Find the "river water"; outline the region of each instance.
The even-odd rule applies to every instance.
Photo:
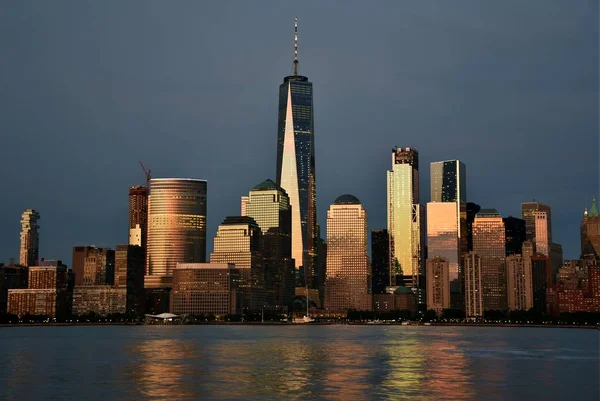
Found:
[[[323,326],[301,325],[273,326],[238,326],[101,326],[0,328],[0,400],[169,400],[190,399],[217,400],[322,399],[345,400],[460,400],[600,400],[600,330],[529,328],[366,326]]]

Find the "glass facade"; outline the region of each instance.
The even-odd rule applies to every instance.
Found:
[[[526,240],[530,240],[534,242],[536,247],[536,252],[549,256],[550,248],[552,242],[551,219],[551,210],[550,206],[537,202],[526,202],[521,204],[522,218],[525,222],[526,230]]]
[[[426,301],[424,294],[424,260],[423,256],[424,236],[424,214],[423,207],[419,202],[419,178],[418,151],[413,148],[401,148],[397,147],[392,150],[392,170],[387,171],[387,204],[388,230],[390,238],[390,273],[392,285],[397,285],[395,278],[402,274],[409,275],[412,279],[411,287],[417,295],[419,305],[424,308]]]
[[[190,179],[166,178],[168,179],[152,179],[151,184],[148,208],[148,236],[146,258],[147,270],[145,280],[145,288],[171,288],[172,272],[177,263],[198,263],[205,262],[206,254],[206,223],[207,201],[207,184],[206,180]]]
[[[262,250],[264,259],[265,279],[265,284],[267,292],[267,305],[277,308],[290,305],[294,298],[295,278],[294,261],[291,257],[291,208],[288,195],[283,189],[270,180],[266,180],[252,189],[246,198],[245,207],[246,215],[254,219],[262,231]]]
[[[210,263],[233,263],[239,272],[239,287],[242,294],[242,300],[241,305],[243,309],[258,310],[266,307],[266,294],[264,282],[264,264],[263,255],[261,250],[262,244],[261,230],[253,218],[245,216],[231,216],[226,218],[220,226],[214,239],[214,250],[211,254]]]
[[[457,217],[458,211],[456,202],[441,202],[439,203],[431,202],[427,204],[427,227],[428,249],[428,259],[433,259],[437,257],[441,257],[447,261],[449,266],[449,273],[450,291],[454,294],[458,294],[462,293],[462,287],[460,273],[460,251],[458,221]]]
[[[38,221],[40,217],[39,213],[33,209],[26,209],[23,213],[21,219],[20,248],[19,264],[23,266],[34,266],[39,258],[39,237],[38,230],[39,228]]]
[[[473,245],[474,251],[481,259],[481,269],[483,289],[483,300],[485,310],[507,310],[506,285],[505,246],[505,230],[504,223],[500,214],[494,209],[481,209],[475,218],[473,225]]]
[[[346,311],[350,309],[361,310],[371,310],[372,306],[371,285],[371,267],[367,252],[367,213],[357,198],[351,195],[341,195],[330,207],[327,214],[327,266],[325,288],[325,308],[331,311]]]
[[[381,294],[385,293],[386,287],[390,286],[389,255],[389,236],[387,230],[371,230],[371,251],[372,273],[372,294]]]

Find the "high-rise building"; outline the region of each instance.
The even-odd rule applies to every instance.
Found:
[[[38,230],[39,228],[38,221],[40,217],[39,213],[33,209],[26,209],[23,213],[21,219],[20,248],[20,253],[19,264],[23,266],[34,266],[39,257],[39,237]]]
[[[207,202],[207,181],[196,179],[172,178],[163,178],[159,179],[151,179],[148,206],[148,236],[146,254],[146,262],[147,270],[145,280],[146,289],[171,288],[172,272],[177,263],[201,263],[206,261],[206,224]]]
[[[140,186],[130,186],[129,193],[129,245],[136,245],[145,249],[146,245],[147,235],[148,202],[148,191],[146,187]]]
[[[532,308],[539,313],[547,313],[547,289],[552,287],[553,277],[549,258],[540,254],[528,256],[522,255],[530,260],[531,268],[533,301]]]
[[[465,272],[465,310],[467,318],[479,318],[483,317],[484,306],[483,295],[483,284],[481,263],[481,259],[477,254],[470,252],[463,256],[463,264]]]
[[[232,263],[239,272],[239,288],[242,294],[242,309],[259,310],[266,307],[266,292],[264,282],[264,261],[262,251],[262,232],[255,220],[247,216],[228,216],[218,228],[214,241],[214,250],[210,257],[210,263]]]
[[[75,286],[90,285],[108,285],[113,283],[114,279],[114,265],[115,259],[114,250],[103,248],[98,248],[92,245],[87,246],[73,246],[72,268],[75,278]]]
[[[23,289],[27,288],[28,280],[28,268],[24,266],[14,265],[5,266],[0,263],[0,313],[7,313],[8,293],[8,289]]]
[[[356,197],[347,194],[338,197],[330,207],[327,213],[327,239],[328,243],[326,264],[327,266],[325,288],[325,308],[331,311],[345,311],[350,309],[361,310],[371,310],[372,306],[371,281],[371,267],[367,252],[367,212]]]
[[[485,310],[503,310],[507,309],[506,286],[505,245],[505,230],[504,223],[500,214],[494,209],[481,209],[475,218],[473,225],[473,250],[481,259],[481,269],[483,289],[483,300]]]
[[[468,248],[467,227],[466,192],[466,167],[460,160],[449,160],[447,161],[431,162],[430,168],[431,202],[451,202],[455,204],[458,231],[458,235],[461,253],[466,252]]]
[[[267,305],[274,307],[290,306],[293,300],[295,291],[295,273],[294,262],[291,258],[291,208],[287,194],[283,189],[271,180],[267,180],[255,186],[249,193],[245,202],[245,215],[254,219],[262,231],[262,251],[264,259],[265,283],[267,294]]]
[[[387,172],[387,202],[388,232],[390,236],[390,273],[392,281],[401,274],[408,275],[412,278],[411,287],[417,295],[419,304],[421,308],[425,307],[426,300],[424,296],[424,257],[423,252],[424,242],[424,214],[423,207],[419,202],[419,172],[418,153],[416,149],[395,147],[392,151],[392,169]],[[392,282],[392,286],[400,283]]]
[[[444,309],[450,309],[450,289],[449,264],[447,260],[438,256],[437,256],[432,259],[427,259],[426,266],[426,276],[427,286],[426,290],[427,298],[427,310],[434,310],[440,317]]]
[[[315,163],[314,124],[313,109],[313,86],[306,76],[299,75],[298,52],[298,32],[296,19],[295,30],[295,42],[293,75],[285,77],[279,89],[277,160],[276,182],[284,189],[289,197],[292,216],[292,257],[295,261],[299,286],[303,286],[305,277],[310,285],[314,285],[316,274],[314,267],[314,259],[316,255],[316,242],[318,236],[316,204]]]
[[[427,205],[427,218],[428,260],[434,260],[441,257],[448,264],[449,290],[452,295],[452,308],[462,309],[462,282],[460,266],[460,259],[461,251],[460,246],[458,208],[456,202],[429,202]],[[430,282],[426,275],[428,286]],[[426,298],[430,299],[429,294]]]
[[[371,230],[371,252],[372,274],[372,294],[384,294],[386,289],[390,284],[389,257],[389,236],[387,230],[383,229]]]
[[[514,254],[506,257],[507,281],[507,301],[509,310],[528,310],[533,307],[532,271],[531,262],[531,257],[524,257],[519,254]]]
[[[473,252],[473,230],[472,226],[475,219],[476,214],[478,213],[481,208],[479,205],[468,201],[466,206],[467,212],[467,244],[468,252]]]
[[[523,243],[526,239],[526,230],[525,221],[521,219],[514,217],[510,216],[503,219],[505,227],[505,246],[506,256],[514,255],[522,253],[522,247]]]
[[[145,253],[142,247],[135,245],[117,245],[115,253],[115,271],[114,288],[126,289],[126,311],[136,313],[141,316],[144,311],[144,301],[145,297],[144,290],[144,275]]]
[[[551,243],[550,248],[550,254],[549,256],[551,265],[552,273],[554,276],[563,264],[563,254],[562,245],[555,243]]]
[[[551,210],[550,206],[534,201],[532,202],[525,202],[521,204],[522,215],[522,219],[525,220],[526,230],[526,239],[534,242],[536,247],[536,251],[547,256],[550,256],[550,249],[552,241],[551,218]]]
[[[597,207],[595,195],[592,199],[592,204],[590,210],[585,209],[583,219],[581,223],[581,254],[582,258],[598,258],[600,255],[600,214]]]
[[[218,317],[241,313],[241,298],[239,290],[239,272],[232,263],[179,263],[173,273],[173,288],[170,294],[171,298],[171,313],[178,314],[211,315]]]

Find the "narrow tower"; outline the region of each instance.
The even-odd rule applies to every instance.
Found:
[[[307,77],[299,75],[298,46],[298,27],[296,18],[294,37],[294,52],[293,75],[285,77],[279,89],[277,158],[277,170],[276,175],[277,185],[281,186],[288,194],[292,213],[292,257],[295,261],[296,266],[297,286],[308,285],[316,289],[316,282],[317,272],[315,271],[316,239],[318,235],[316,220],[315,159],[313,107],[313,95],[312,84]]]
[[[27,209],[22,213],[21,223],[20,246],[20,253],[19,264],[25,266],[34,266],[39,256],[39,237],[38,230],[39,228],[38,221],[40,217],[39,213],[33,209]]]

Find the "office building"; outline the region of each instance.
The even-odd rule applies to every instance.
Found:
[[[288,195],[282,188],[270,180],[266,180],[255,186],[249,193],[245,202],[245,216],[253,218],[260,228],[262,233],[262,243],[261,248],[264,259],[265,283],[267,294],[267,305],[277,308],[291,305],[294,297],[295,285],[295,269],[294,262],[291,258],[291,208]]]
[[[130,187],[129,192],[129,245],[135,245],[146,248],[147,232],[148,204],[148,191],[146,187],[137,185]]]
[[[448,265],[449,289],[452,295],[452,308],[463,309],[462,303],[463,299],[462,281],[460,265],[461,255],[459,231],[459,211],[456,202],[429,202],[427,205],[427,216],[428,260],[435,260],[435,258],[442,258]],[[427,279],[428,286],[431,282]],[[451,308],[449,304],[446,308]],[[430,299],[429,294],[426,298]]]
[[[505,227],[505,248],[506,256],[514,255],[522,253],[522,246],[524,241],[526,241],[526,229],[525,220],[514,217],[510,216],[503,219]]]
[[[434,310],[440,317],[444,309],[450,309],[450,281],[449,262],[445,259],[437,256],[432,259],[427,259],[426,266],[426,277],[427,285],[426,289],[427,299],[427,310]]]
[[[313,103],[313,86],[306,76],[299,75],[297,20],[295,30],[295,46],[294,53],[293,74],[285,77],[279,89],[277,156],[277,162],[276,181],[287,193],[291,207],[292,253],[297,273],[297,286],[303,286],[306,278],[309,285],[314,285],[315,279],[318,275],[314,266],[314,259],[316,255],[316,242],[318,235],[316,203],[315,158]]]
[[[581,223],[581,254],[582,258],[593,259],[600,257],[600,214],[598,210],[595,195],[592,199],[592,204],[590,210],[585,209],[583,219]]]
[[[5,266],[0,263],[0,313],[7,313],[8,299],[8,290],[13,289],[26,289],[28,282],[28,268],[24,266],[12,265]]]
[[[372,275],[372,294],[382,294],[386,292],[386,287],[390,286],[389,255],[389,238],[388,231],[384,229],[371,230],[371,253]]]
[[[451,202],[455,204],[456,210],[455,214],[457,222],[460,253],[467,252],[468,247],[467,228],[466,191],[466,167],[461,161],[457,160],[434,162],[430,164],[430,170],[431,202],[440,203],[444,203]]]
[[[327,266],[325,288],[325,308],[330,311],[365,310],[372,310],[371,277],[371,267],[367,252],[367,212],[356,197],[347,194],[338,197],[330,207],[327,213]]]
[[[114,250],[103,248],[98,248],[92,245],[87,246],[73,246],[72,268],[75,278],[75,286],[90,285],[105,285],[112,284],[114,277]]]
[[[23,266],[34,266],[39,256],[39,235],[38,230],[39,228],[38,221],[40,217],[39,213],[33,209],[26,209],[23,213],[21,219],[20,248],[19,264]]]
[[[506,257],[507,281],[507,301],[509,310],[528,310],[533,307],[532,271],[531,261],[531,257],[524,257],[520,254],[516,254]]]
[[[424,296],[424,257],[423,252],[424,242],[424,214],[423,207],[419,202],[419,172],[418,153],[416,149],[395,147],[392,151],[392,169],[387,172],[387,204],[388,232],[390,236],[390,271],[397,274],[391,274],[391,281],[395,280],[400,270],[402,275],[409,275],[412,279],[410,286],[417,295],[420,307],[424,309],[426,300]],[[392,281],[391,285],[400,284]]]
[[[483,300],[483,286],[481,262],[481,258],[476,254],[471,251],[463,256],[463,264],[465,272],[465,300],[466,318],[479,318],[483,317],[483,310],[484,305]]]
[[[549,258],[540,254],[528,256],[524,255],[522,257],[529,259],[531,267],[533,302],[532,308],[539,313],[547,313],[547,290],[553,286],[553,275],[551,270],[551,266]]]
[[[481,269],[483,289],[483,300],[485,310],[503,310],[507,309],[506,286],[505,245],[505,230],[504,223],[500,214],[494,209],[481,209],[475,218],[473,225],[473,250],[481,259]]]
[[[550,246],[550,252],[549,256],[553,275],[557,273],[559,268],[563,265],[563,255],[562,244],[552,243]]]
[[[117,313],[122,314],[127,312],[126,308],[127,300],[127,292],[126,288],[118,288],[108,285],[96,285],[94,286],[89,286],[75,287],[73,294],[73,314],[80,316],[90,313],[94,313],[98,315],[104,316]]]
[[[115,273],[114,288],[122,289],[126,289],[126,300],[125,311],[131,313],[135,313],[141,316],[144,312],[145,292],[144,294],[145,253],[142,247],[135,245],[117,245],[115,252]]]
[[[472,226],[475,219],[476,214],[480,211],[481,207],[477,204],[468,201],[466,206],[467,212],[467,244],[468,252],[473,252],[473,230]]]
[[[197,179],[175,178],[163,178],[159,179],[151,179],[148,206],[148,236],[146,254],[146,262],[147,270],[145,280],[145,289],[163,289],[171,287],[172,272],[177,263],[201,263],[206,261],[206,223],[207,201],[207,181]]]
[[[180,263],[173,273],[173,288],[170,294],[171,298],[171,312],[175,314],[210,315],[217,317],[241,313],[242,297],[239,287],[239,272],[232,263]]]
[[[525,202],[521,204],[522,215],[522,219],[525,220],[526,230],[526,240],[530,240],[534,242],[536,247],[536,251],[547,256],[550,256],[550,249],[552,241],[551,209],[550,206],[534,201],[532,202]]]
[[[229,216],[219,226],[214,241],[214,250],[210,257],[210,263],[224,264],[234,264],[239,273],[239,288],[242,295],[242,310],[260,310],[266,307],[266,291],[264,281],[264,261],[262,251],[262,232],[255,220],[247,216]]]
[[[44,266],[31,266],[28,270],[28,289],[8,289],[8,305],[7,312],[21,317],[27,314],[34,315],[45,315],[50,318],[64,319],[69,314],[70,284],[68,268],[59,261],[54,261],[56,265],[52,266],[48,263]]]

